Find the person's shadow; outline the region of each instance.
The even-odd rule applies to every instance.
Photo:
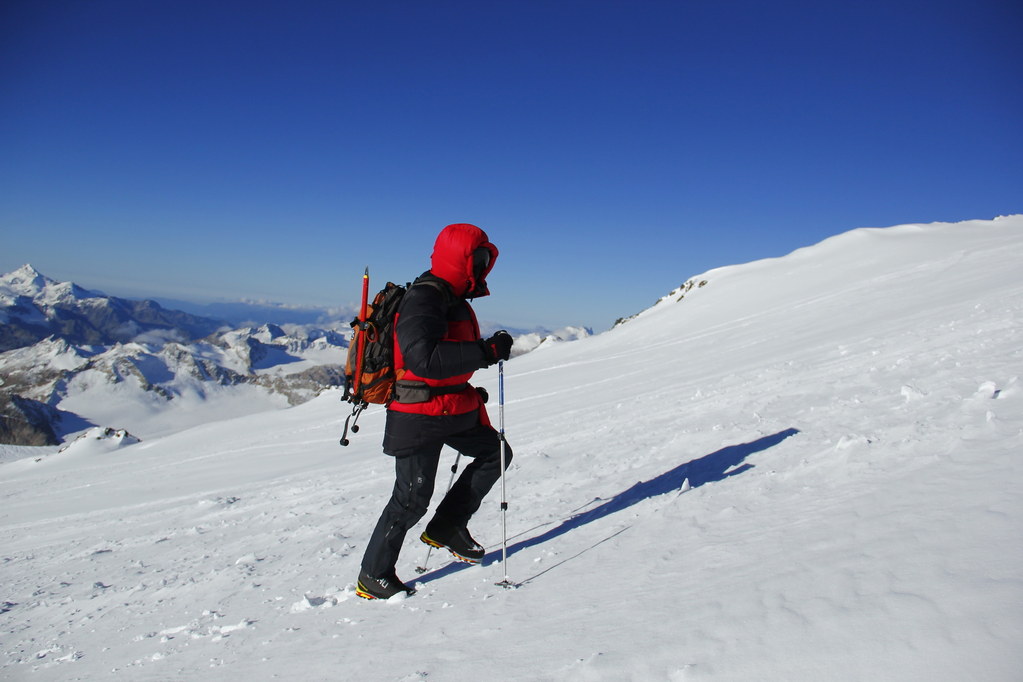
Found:
[[[506,555],[511,556],[519,551],[542,544],[592,522],[632,506],[643,500],[674,491],[680,491],[687,478],[690,489],[709,483],[720,481],[752,469],[753,465],[744,461],[748,456],[775,446],[789,437],[799,433],[798,429],[790,428],[751,442],[727,447],[682,464],[647,481],[639,482],[609,499],[596,498],[590,502],[603,502],[599,506],[574,514],[549,530],[508,546]],[[451,563],[417,578],[417,582],[428,582],[468,567],[461,563]],[[483,564],[488,565],[503,558],[503,550],[499,548],[484,555]],[[583,550],[585,552],[626,530],[622,529],[613,535]],[[552,567],[522,582],[528,582],[549,571]]]

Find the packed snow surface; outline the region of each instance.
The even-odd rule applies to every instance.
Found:
[[[359,600],[352,590],[366,541],[392,485],[392,462],[379,451],[384,412],[370,409],[348,449],[337,444],[345,412],[336,391],[294,408],[214,423],[139,442],[90,441],[63,451],[20,448],[0,466],[0,632],[3,680],[277,679],[386,681],[519,680],[1019,681],[1023,646],[1023,217],[985,221],[854,230],[780,258],[713,270],[695,278],[706,286],[680,289],[612,331],[515,358],[505,365],[506,430],[516,458],[507,476],[508,561],[500,564],[502,533],[499,486],[469,527],[490,552],[481,567],[458,566],[435,552],[426,573],[415,574],[427,551],[413,529],[396,570],[419,587],[414,597],[384,603]],[[496,398],[497,369],[477,375]],[[497,587],[506,574],[519,588]]]

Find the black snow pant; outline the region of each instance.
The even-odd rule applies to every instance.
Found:
[[[472,428],[418,445],[415,450],[395,457],[396,480],[391,496],[380,517],[368,543],[362,563],[362,570],[374,577],[386,576],[394,570],[406,533],[427,513],[434,488],[442,448],[446,444],[473,461],[466,467],[438,506],[432,521],[445,527],[464,527],[480,506],[483,499],[500,477],[500,435],[494,428],[478,423]],[[505,442],[505,464],[510,463],[512,455],[511,449]]]

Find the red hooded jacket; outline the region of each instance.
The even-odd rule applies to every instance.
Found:
[[[482,229],[470,224],[452,224],[442,230],[436,241],[431,261],[431,269],[413,284],[400,305],[395,326],[395,366],[398,380],[422,382],[431,387],[454,387],[465,383],[465,389],[454,393],[435,395],[425,402],[409,403],[391,402],[387,408],[394,412],[435,416],[460,415],[479,409],[481,422],[489,424],[480,396],[468,383],[475,370],[488,366],[488,360],[481,344],[479,327],[474,313],[465,298],[489,295],[485,280],[497,259],[498,251]],[[490,251],[490,261],[477,282],[473,272],[473,254],[480,246]]]

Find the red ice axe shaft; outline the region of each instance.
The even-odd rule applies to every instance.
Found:
[[[363,366],[363,356],[365,343],[366,327],[366,323],[368,312],[369,270],[367,265],[363,278],[362,298],[359,317],[358,334],[357,345],[358,343],[356,367],[354,378],[354,385],[357,389],[361,383],[361,378]]]

